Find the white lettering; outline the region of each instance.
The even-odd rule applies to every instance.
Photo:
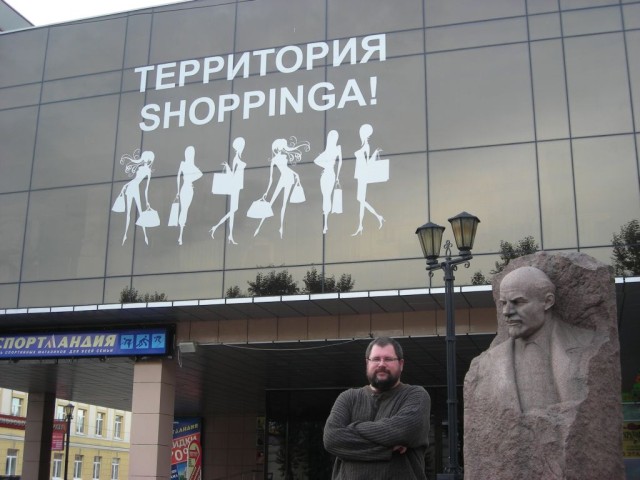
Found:
[[[215,112],[215,104],[211,98],[207,97],[200,97],[193,102],[190,106],[189,111],[189,119],[193,124],[198,125],[204,125],[208,123],[213,119]],[[197,117],[196,112],[196,108],[201,104],[206,105],[207,110],[207,114],[201,119]]]
[[[203,78],[203,83],[205,84],[209,83],[211,75],[212,74],[220,72],[224,67],[224,58],[217,56],[213,57],[208,57],[204,59]]]
[[[259,74],[261,76],[265,76],[267,69],[267,56],[273,54],[275,51],[275,49],[271,48],[270,49],[266,49],[255,51],[254,50],[253,55],[259,57],[260,61]]]
[[[253,109],[259,108],[261,106],[265,103],[265,96],[264,92],[260,91],[250,91],[244,93],[243,108],[243,119],[249,119],[250,111]],[[255,101],[251,99],[255,97]]]
[[[160,106],[157,104],[148,104],[142,108],[141,113],[142,117],[145,121],[139,123],[140,129],[147,132],[155,130],[160,124],[160,116],[150,113],[151,111],[156,112],[160,112]],[[151,121],[151,125],[144,122],[147,120]]]
[[[144,67],[138,67],[133,70],[137,73],[141,73],[140,86],[139,92],[144,92],[146,91],[147,77],[147,72],[152,71],[153,71],[155,67],[153,66],[146,66]]]
[[[173,68],[176,66],[176,62],[169,62],[171,63],[162,64],[157,66],[156,83],[156,90],[166,89],[175,87],[175,83],[171,83],[163,84],[161,80],[169,79],[174,77],[175,73],[174,71],[165,72],[165,70]]]
[[[228,62],[228,67],[227,80],[231,80],[235,78],[237,73],[242,69],[243,72],[242,77],[246,79],[249,75],[249,61],[250,57],[249,52],[244,52],[241,56],[237,63],[233,66],[234,54],[229,55]]]
[[[219,96],[219,100],[218,117],[218,122],[223,122],[225,113],[231,111],[235,110],[239,105],[240,101],[240,97],[235,94],[227,94]],[[229,100],[229,103],[226,102]]]
[[[276,66],[277,70],[283,73],[290,73],[294,72],[298,70],[302,64],[303,60],[303,52],[299,47],[295,46],[286,46],[279,50],[276,56]],[[294,54],[294,62],[291,67],[286,67],[283,62],[283,57],[290,52]]]
[[[316,111],[323,111],[327,110],[331,108],[335,105],[335,95],[331,94],[325,94],[321,96],[321,97],[324,102],[323,104],[317,103],[315,99],[316,93],[319,89],[324,89],[328,91],[333,91],[334,89],[333,84],[326,82],[322,82],[313,86],[310,90],[308,96],[308,102],[311,108]]]
[[[355,79],[349,79],[338,104],[337,108],[340,109],[344,107],[347,102],[353,101],[357,101],[360,106],[366,106],[366,101]]]
[[[184,86],[186,78],[195,75],[200,69],[200,63],[196,60],[188,60],[180,63],[179,76],[179,86]]]
[[[186,100],[181,100],[179,109],[171,112],[171,102],[165,102],[165,110],[163,126],[164,129],[169,128],[170,117],[178,117],[178,126],[183,127],[185,122]]]
[[[329,51],[329,46],[324,42],[315,42],[307,45],[307,63],[306,70],[312,70],[314,66],[314,60],[318,60],[322,59],[326,57]]]

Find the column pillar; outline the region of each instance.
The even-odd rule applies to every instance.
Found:
[[[29,392],[24,443],[24,452],[22,472],[22,478],[38,480],[48,480],[50,476],[52,438],[56,399],[54,393],[33,393]]]
[[[175,394],[175,360],[167,358],[141,361],[137,362],[134,367],[131,432],[130,433],[129,480],[170,480],[171,456]]]

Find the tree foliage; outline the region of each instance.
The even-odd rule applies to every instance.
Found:
[[[500,261],[495,263],[495,269],[490,272],[493,276],[503,271],[510,261],[516,258],[535,253],[539,250],[539,246],[533,236],[526,236],[515,244],[505,241],[500,241]]]
[[[246,296],[237,285],[228,288],[225,293],[225,297],[228,298],[239,298],[244,297]]]
[[[292,275],[286,269],[279,271],[272,270],[267,274],[260,272],[256,275],[255,281],[248,281],[249,286],[248,291],[251,296],[291,295],[301,293],[297,283],[293,279]]]
[[[500,261],[495,262],[495,269],[490,271],[491,275],[495,275],[503,271],[510,261],[516,258],[535,253],[539,250],[539,246],[533,236],[527,236],[513,244],[507,241],[500,240]],[[487,278],[481,271],[476,271],[471,278],[471,285],[483,285],[491,283],[491,277]]]
[[[120,293],[120,303],[140,303],[159,302],[168,300],[168,296],[164,293],[160,293],[156,291],[152,294],[148,293],[141,294],[138,290],[133,287],[125,286]]]
[[[316,293],[341,292],[347,292],[352,290],[355,284],[350,274],[342,274],[336,282],[335,276],[327,277],[322,273],[318,272],[316,268],[312,266],[312,269],[306,272],[303,282],[305,286],[303,293],[313,294]]]
[[[248,296],[265,296],[288,295],[303,293],[308,294],[317,293],[340,292],[347,292],[352,290],[355,286],[355,282],[350,274],[343,274],[337,279],[333,275],[329,277],[320,272],[314,267],[308,270],[303,278],[304,288],[301,290],[296,282],[286,269],[278,271],[274,270],[267,273],[259,272],[254,281],[248,281]],[[238,286],[232,286],[227,289],[225,293],[225,298],[237,298],[246,296]]]
[[[612,238],[613,250],[612,260],[616,275],[629,276],[633,276],[640,275],[640,223],[636,218],[621,226],[619,233],[614,233]]]

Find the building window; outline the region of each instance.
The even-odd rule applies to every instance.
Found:
[[[102,436],[103,434],[103,427],[105,415],[104,412],[98,412],[96,417],[95,432],[96,436]]]
[[[77,434],[85,434],[85,430],[86,410],[82,409],[78,409],[76,412],[76,428],[75,430]]]
[[[93,474],[92,479],[95,480],[99,480],[100,476],[101,458],[100,456],[94,456],[93,465]]]
[[[122,439],[122,434],[123,416],[121,415],[116,415],[115,417],[114,434],[114,438],[118,439]]]
[[[19,397],[12,397],[11,410],[11,415],[14,416],[22,416],[22,414],[23,398]]]
[[[79,480],[81,480],[82,476],[82,471],[83,455],[75,455],[74,465],[73,472],[73,478]]]
[[[8,449],[7,454],[5,470],[5,475],[16,475],[17,464],[18,458],[18,449]]]
[[[55,418],[59,420],[65,420],[64,407],[65,406],[59,405],[56,406],[56,411]]]
[[[111,480],[119,480],[119,469],[120,459],[118,458],[113,458],[111,466]]]
[[[55,453],[53,458],[52,477],[53,480],[58,480],[62,478],[62,458],[63,458],[61,453]]]

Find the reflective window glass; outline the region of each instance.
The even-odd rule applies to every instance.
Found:
[[[17,194],[8,194],[0,195],[0,237],[2,240],[0,243],[0,258],[2,258],[2,262],[0,262],[0,282],[11,282],[20,280],[20,267],[22,255],[27,199],[28,201],[27,193],[21,193]]]
[[[5,192],[25,190],[29,189],[31,170],[33,162],[33,143],[35,139],[37,116],[37,107],[31,107],[4,111],[0,111],[0,151],[0,192]]]
[[[577,241],[575,204],[573,184],[573,175],[569,140],[557,142],[542,142],[538,144],[538,155],[540,182],[540,191],[542,215],[542,229],[543,237],[538,239],[542,249],[567,248],[575,248]]]
[[[219,298],[222,287],[222,272],[207,272],[205,273],[196,273],[182,274],[142,276],[133,278],[133,287],[138,290],[141,295],[148,293],[153,296],[156,292],[166,294],[169,301],[190,300],[196,299]],[[122,284],[121,290],[127,284]],[[119,301],[119,298],[112,301]]]
[[[569,123],[566,96],[566,87],[564,79],[564,70],[562,44],[560,40],[553,40],[549,41],[531,43],[531,51],[536,120],[536,132],[538,139],[564,138],[569,136]]]
[[[627,132],[631,132],[631,117],[629,89],[623,40],[621,34],[606,34],[565,39],[565,46],[572,132],[573,136],[583,136]]]
[[[434,149],[528,141],[533,140],[533,117],[531,107],[531,88],[527,45],[510,45],[427,55],[427,99],[430,149]]]
[[[231,3],[226,5],[186,9],[155,13],[153,18],[150,63],[155,64],[179,60],[213,56],[221,54],[225,55],[233,51],[235,15],[235,4]]]
[[[105,260],[105,240],[107,232],[108,212],[105,207],[109,202],[110,185],[93,186],[37,191],[31,193],[28,217],[22,280],[26,281],[35,280],[64,279],[88,277],[100,277],[104,276]]]
[[[287,0],[268,0],[270,1],[241,2],[237,4],[237,28],[235,34],[235,51],[240,52],[261,49],[278,46],[303,44],[309,42],[314,42],[325,37],[325,2],[319,2],[315,0],[301,0],[294,2]],[[231,50],[231,44],[225,49],[216,48],[216,52],[226,52]],[[264,27],[269,24],[269,28]],[[232,36],[229,41],[233,40]],[[229,23],[233,23],[233,19]]]
[[[558,0],[526,0],[527,6],[527,10],[528,14],[532,14],[549,12],[553,12],[558,10]]]
[[[474,0],[426,0],[425,9],[426,25],[429,26],[467,22],[491,19],[517,16],[525,14],[524,2],[514,2],[510,0],[488,0],[481,2]]]
[[[104,283],[103,279],[82,279],[84,280],[65,281],[26,283],[22,283],[20,291],[20,307],[45,307],[83,305],[94,305],[102,303],[103,299],[103,289]]]
[[[118,101],[117,95],[45,105],[41,106],[33,178],[33,188],[51,187],[87,183],[111,181],[112,177]]]
[[[431,52],[496,44],[527,41],[527,27],[525,18],[515,18],[513,19],[490,21],[459,25],[442,27],[429,28],[426,32],[426,51]]]
[[[409,288],[422,288],[428,285],[428,276],[425,270],[425,262],[421,254],[419,245],[414,233],[415,229],[412,231],[404,232],[409,240],[415,241],[415,246],[406,252],[409,255],[414,254],[419,258],[407,260],[399,260],[376,262],[348,263],[333,265],[328,265],[326,271],[328,276],[334,276],[338,280],[342,274],[350,274],[354,283],[353,292],[362,291]]]
[[[633,109],[636,123],[636,131],[638,128],[638,124],[640,120],[640,31],[627,32],[627,55],[629,68],[630,80],[632,92]]]
[[[578,9],[581,8],[602,6],[609,5],[617,4],[619,0],[560,0],[560,5],[562,10]]]
[[[607,32],[617,31],[621,30],[621,21],[620,10],[618,6],[612,7],[586,10],[582,10],[571,12],[564,12],[562,16],[563,32],[565,36],[570,36],[584,34]]]
[[[535,151],[533,144],[524,144],[485,148],[478,148],[431,153],[429,159],[429,183],[430,217],[431,221],[450,229],[447,219],[463,211],[476,215],[481,220],[474,247],[476,253],[496,252],[500,239],[519,239],[529,235],[540,238],[539,209]]]
[[[149,52],[151,32],[152,14],[139,14],[129,16],[127,23],[127,41],[125,46],[124,59],[124,67],[129,68],[148,65],[150,63],[149,58]]]
[[[350,37],[358,35],[365,35],[372,32],[378,32],[422,28],[423,5],[421,0],[397,0],[390,2],[383,0],[353,0],[346,2],[339,0],[329,0],[328,5],[328,38],[337,38]]]
[[[43,103],[94,96],[116,93],[120,92],[121,75],[121,71],[100,74],[83,76],[70,79],[56,80],[45,82],[43,86],[42,99]]]
[[[17,308],[18,304],[18,283],[14,284],[8,284],[0,285],[0,308],[5,309]]]
[[[16,85],[42,81],[47,35],[47,29],[31,29],[21,32],[4,32],[0,44],[0,58],[2,58],[2,74],[0,78],[0,87]]]
[[[635,29],[640,28],[640,4],[633,4],[631,5],[626,5],[623,7],[624,21],[624,25],[626,29]]]
[[[271,265],[319,264],[322,260],[322,212],[319,207],[321,195],[319,181],[320,172],[318,167],[312,163],[311,152],[303,153],[302,163],[283,168],[284,178],[278,166],[274,166],[273,171],[265,167],[245,170],[244,188],[241,192],[233,229],[234,238],[238,245],[227,245],[225,268],[252,268]],[[292,171],[299,176],[306,199],[305,203],[292,203],[284,199],[287,189],[291,190],[293,186],[287,179]],[[249,218],[247,213],[252,203],[264,197],[271,204],[273,216],[265,219]],[[224,229],[220,231],[220,240],[215,239],[219,249],[229,231]]]
[[[133,204],[131,211],[112,215],[112,228],[122,233],[125,229],[126,215],[130,218],[127,242],[135,242],[133,273],[137,275],[155,273],[190,271],[206,271],[222,268],[225,240],[224,232],[220,230],[218,242],[212,240],[209,233],[213,223],[212,213],[215,196],[220,201],[227,196],[211,195],[212,175],[205,175],[193,181],[193,173],[180,174],[180,190],[177,192],[177,177],[169,177],[152,179],[149,188],[150,207],[158,212],[160,223],[158,227],[146,228],[147,245],[145,241],[145,229],[135,225],[135,221],[140,218],[141,213]],[[167,226],[173,203],[176,203],[179,213],[178,224],[184,222],[184,226]],[[119,255],[119,248],[115,246],[110,249],[110,255]],[[174,160],[176,174],[181,163],[180,159]],[[126,247],[124,253],[125,259],[129,258]],[[188,172],[188,167],[183,166],[183,171]],[[146,208],[142,199],[142,210]],[[196,168],[200,167],[196,161]]]
[[[47,51],[47,58],[45,74],[45,79],[48,80],[121,69],[123,61],[126,21],[125,17],[117,19],[94,20],[51,27]]]
[[[528,17],[529,27],[529,35],[531,40],[536,40],[559,37],[561,36],[560,21],[560,16],[556,13],[549,13],[551,14],[535,15],[531,15]]]
[[[342,109],[332,109],[327,113],[328,128],[335,129],[340,132],[342,144],[346,150],[344,156],[351,156],[361,145],[359,129],[362,124],[370,124],[375,129],[373,134],[379,147],[388,153],[402,153],[426,150],[426,121],[424,97],[424,56],[412,56],[407,58],[389,59],[384,62],[375,62],[367,65],[347,66],[329,70],[328,80],[336,84],[338,92],[336,100],[342,95],[342,91],[350,78],[359,78],[359,85],[367,105],[362,107],[356,102],[351,102]],[[375,90],[371,86],[371,77],[375,77]]]
[[[580,243],[581,246],[595,246],[611,244],[612,233],[619,231],[620,226],[629,221],[638,218],[638,207],[640,203],[640,195],[637,176],[629,175],[631,171],[637,172],[637,165],[633,135],[617,136],[575,140],[573,144]]]
[[[343,213],[329,216],[329,231],[325,238],[325,254],[327,263],[364,260],[398,258],[405,257],[419,246],[414,234],[415,229],[427,222],[427,163],[425,154],[383,156],[382,160],[388,160],[389,178],[386,182],[365,184],[364,181],[354,179],[355,165],[356,161],[351,159],[344,164],[341,183],[343,200]],[[370,139],[371,149],[384,148],[384,136],[375,132]],[[364,203],[358,200],[359,187],[363,195]],[[362,218],[362,233],[356,234]]]
[[[38,83],[10,88],[9,87],[0,89],[0,109],[9,109],[17,107],[36,105],[39,101],[41,84]]]

